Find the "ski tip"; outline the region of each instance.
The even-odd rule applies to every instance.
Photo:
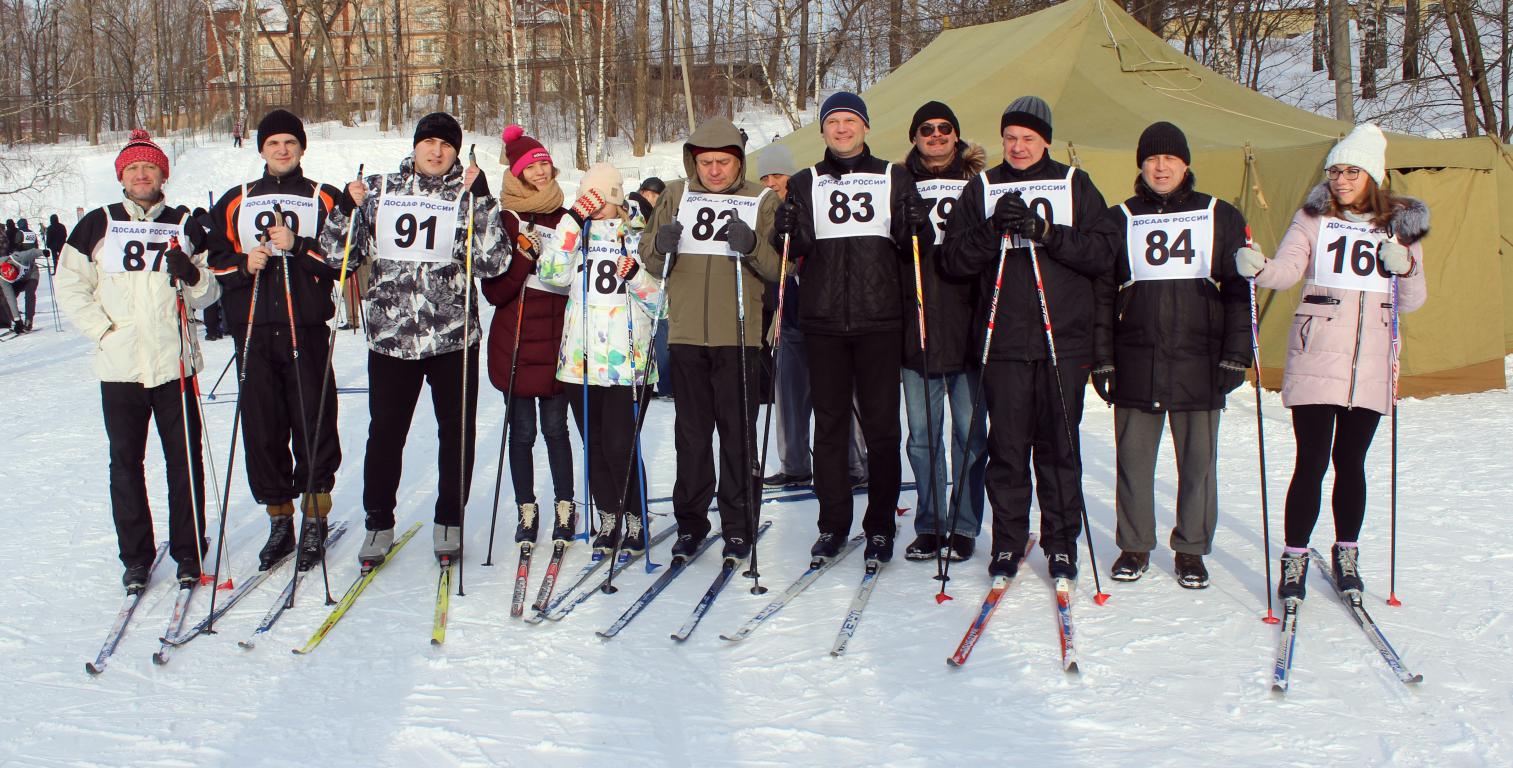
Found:
[[[951,668],[960,668],[963,662],[954,657],[947,657],[946,662],[947,666]]]
[[[1275,683],[1274,683],[1271,687],[1271,692],[1274,694],[1285,694],[1287,691],[1287,686]]]
[[[430,644],[434,647],[440,647],[444,642],[435,638],[430,639]]]
[[[243,641],[238,641],[237,645],[242,649],[248,651],[252,650],[256,647],[254,643],[245,640]]]
[[[1401,607],[1402,604],[1393,591],[1393,593],[1389,593],[1389,597],[1386,602],[1390,607]]]
[[[1405,683],[1415,684],[1422,683],[1424,678],[1422,674],[1415,674],[1410,677],[1404,680]]]
[[[1096,604],[1101,606],[1106,604],[1109,600],[1111,596],[1107,593],[1100,593],[1095,593],[1094,600]]]
[[[594,634],[602,640],[609,640],[614,638],[614,634],[607,633],[604,631],[596,631]]]
[[[954,599],[953,597],[947,594],[942,591],[935,595],[935,601],[939,604],[943,604],[943,603]]]
[[[686,641],[688,637],[675,633],[669,635],[671,639],[680,643]]]

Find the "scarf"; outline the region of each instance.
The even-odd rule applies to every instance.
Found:
[[[521,213],[550,213],[560,209],[564,200],[564,194],[560,186],[554,179],[548,187],[540,190],[531,190],[526,184],[513,174],[506,173],[504,179],[503,198],[502,202],[505,209]]]

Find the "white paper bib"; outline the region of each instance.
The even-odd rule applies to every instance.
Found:
[[[984,187],[984,216],[991,218],[1000,197],[1013,191],[1019,192],[1030,209],[1051,225],[1073,225],[1074,213],[1071,186],[1075,168],[1071,168],[1064,179],[1043,180],[989,184],[986,172],[980,174]],[[1013,247],[1028,247],[1029,242],[1015,234],[1013,238]]]
[[[1216,200],[1211,199],[1209,206],[1203,210],[1172,213],[1133,215],[1125,205],[1121,205],[1127,220],[1126,248],[1131,281],[1207,278],[1212,277],[1212,254],[1214,247],[1214,213]]]
[[[310,197],[280,194],[249,196],[244,195],[241,200],[237,224],[237,234],[244,251],[250,251],[258,244],[260,235],[276,222],[277,216],[274,209],[276,205],[281,208],[285,225],[301,237],[314,239],[318,235],[317,226],[319,211],[317,200]]]
[[[937,179],[917,182],[916,187],[918,192],[930,205],[930,220],[937,233],[935,240],[937,244],[943,242],[947,223],[958,199],[967,182],[963,180]]]
[[[377,258],[395,261],[434,263],[445,263],[453,261],[453,249],[457,226],[458,202],[420,196],[400,195],[385,195],[379,200],[376,215],[376,231]]]
[[[676,218],[683,228],[678,247],[679,254],[700,254],[730,256],[734,253],[728,246],[726,230],[731,220],[739,217],[755,232],[759,207],[768,190],[764,189],[758,197],[703,193],[690,191],[685,193],[677,209]]]
[[[188,237],[182,221],[176,224],[167,223],[111,220],[103,239],[103,245],[97,253],[97,262],[105,272],[113,274],[150,271],[166,272],[164,255],[170,247],[171,240],[176,237],[187,252],[193,249],[188,246]]]
[[[1367,222],[1358,223],[1325,216],[1321,221],[1314,247],[1313,270],[1312,280],[1315,284],[1330,288],[1383,293],[1389,293],[1391,275],[1380,262],[1378,249],[1387,236],[1386,231]]]
[[[813,220],[816,239],[831,239],[847,237],[872,236],[891,238],[891,163],[883,173],[850,173],[837,178],[823,174],[812,168],[813,180],[812,193]]]

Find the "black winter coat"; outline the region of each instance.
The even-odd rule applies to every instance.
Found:
[[[798,305],[804,334],[851,335],[901,330],[905,311],[913,312],[913,298],[904,296],[900,264],[912,260],[911,232],[905,220],[907,200],[916,195],[913,178],[903,166],[893,165],[890,174],[891,237],[864,236],[844,238],[816,239],[813,221],[813,182],[815,173],[837,177],[854,172],[883,174],[890,165],[874,156],[865,147],[861,155],[843,162],[827,150],[823,160],[813,168],[803,169],[789,179],[787,202],[798,207],[798,228],[792,235],[790,259],[803,259],[799,278],[805,286]],[[919,233],[922,245],[933,241],[933,233],[927,225]],[[774,233],[772,240],[775,248],[782,249],[782,235]]]
[[[1073,223],[1053,222],[1044,244],[1036,247],[1059,358],[1084,366],[1092,360],[1097,304],[1111,299],[1114,288],[1110,255],[1104,241],[1093,233],[1106,210],[1106,203],[1088,175],[1079,168],[1071,178]],[[967,183],[948,225],[941,263],[948,274],[977,277],[981,298],[973,335],[973,355],[979,355],[999,262],[1001,237],[984,209],[984,186],[981,174]],[[1028,248],[1010,248],[1007,253],[989,359],[1022,362],[1049,358],[1042,317]],[[988,184],[1064,179],[1071,168],[1048,157],[1021,172],[1004,162],[986,172]]]
[[[1220,360],[1248,367],[1251,360],[1248,283],[1235,272],[1234,254],[1246,241],[1243,214],[1225,201],[1216,201],[1210,277],[1205,279],[1130,281],[1131,272],[1126,237],[1128,220],[1120,206],[1110,207],[1098,228],[1114,258],[1114,269],[1120,289],[1100,329],[1095,358],[1097,365],[1115,365],[1113,399],[1114,405],[1154,411],[1198,411],[1222,409],[1226,398],[1217,385]],[[1165,197],[1157,194],[1137,177],[1136,194],[1123,203],[1133,215],[1198,211],[1209,207],[1211,196],[1195,191],[1191,171],[1180,187]]]
[[[939,256],[946,225],[950,218],[948,214],[936,232],[936,243],[920,243],[920,271],[924,287],[923,292],[929,364],[928,373],[920,349],[918,311],[905,312],[903,364],[915,372],[935,375],[960,373],[976,362],[981,347],[971,343],[973,320],[978,307],[979,285],[975,278],[947,275],[941,267]],[[939,179],[968,180],[984,168],[984,153],[981,147],[962,142],[953,161],[941,172],[932,172],[924,166],[917,149],[911,149],[904,162],[917,182]],[[905,301],[913,304],[916,284],[912,260],[904,263],[902,283],[906,292]],[[953,205],[948,212],[953,215],[956,209]]]
[[[246,271],[247,252],[255,248],[258,243],[241,243],[238,226],[242,209],[243,187],[237,186],[227,191],[208,214],[209,245],[208,264],[221,283],[223,308],[228,327],[236,338],[244,338],[255,277]],[[311,238],[297,238],[289,262],[293,314],[297,326],[322,325],[334,315],[333,287],[340,270],[326,266],[317,235]],[[259,281],[254,326],[290,324],[280,259],[269,259]],[[244,188],[247,197],[275,194],[308,197],[314,196],[317,183],[304,177],[299,168],[285,177],[274,177],[266,174]],[[315,232],[319,233],[331,211],[337,205],[352,206],[344,190],[321,184],[317,201],[318,215]]]

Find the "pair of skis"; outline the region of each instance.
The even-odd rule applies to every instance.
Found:
[[[410,526],[400,538],[394,542],[383,562],[372,568],[364,571],[354,580],[327,618],[317,629],[304,646],[293,650],[295,655],[306,655],[312,653],[352,606],[371,582],[395,557],[398,553],[415,535],[421,527],[420,521]]]
[[[1365,608],[1362,593],[1356,590],[1341,590],[1330,564],[1318,550],[1310,548],[1309,555],[1316,568],[1326,574],[1337,595],[1351,616],[1366,635],[1368,640],[1399,681],[1405,684],[1416,684],[1423,681],[1422,675],[1411,672]],[[1297,622],[1303,600],[1289,597],[1284,602],[1280,636],[1273,666],[1272,691],[1284,694],[1289,688],[1297,634]]]
[[[988,624],[1004,595],[1012,585],[1015,579],[1008,576],[995,576],[981,607],[954,653],[946,660],[950,667],[960,667],[966,663],[972,651],[985,632]],[[1054,593],[1057,616],[1057,625],[1063,671],[1069,674],[1075,674],[1079,672],[1076,650],[1074,628],[1071,611],[1072,597],[1075,591],[1075,581],[1059,578],[1054,580]],[[1030,535],[1024,553],[1026,560],[1036,543],[1036,536]]]
[[[610,627],[595,634],[607,640],[616,636],[663,592],[671,582],[684,572],[690,564],[722,537],[719,532],[713,532],[705,538],[689,558],[673,558],[669,567]],[[727,556],[710,587],[696,605],[692,614],[679,632],[672,635],[673,639],[681,641],[686,639],[709,609],[743,560]],[[758,529],[755,539],[759,541],[771,525],[771,521],[765,521]]]
[[[104,672],[112,655],[123,637],[131,619],[151,583],[151,576],[166,555],[169,546],[166,542],[159,545],[149,570],[148,583],[133,591],[128,591],[116,619],[108,633],[102,647],[93,661],[85,663],[85,670],[92,675],[98,675]]]
[[[865,537],[857,535],[848,540],[834,558],[817,558],[812,560],[808,568],[786,589],[736,631],[721,635],[721,639],[732,642],[738,642],[747,638],[767,621],[861,544]],[[832,649],[832,655],[839,655],[843,653],[856,628],[881,568],[881,563],[869,562],[860,588],[850,607]]]
[[[549,588],[555,584],[556,575],[549,566],[548,578],[544,582],[533,614],[524,620],[529,624],[539,624],[546,620],[559,621],[591,597],[613,578],[644,556],[646,552],[670,536],[676,529],[676,525],[667,525],[648,540],[646,550],[635,552],[622,551],[610,570],[601,578],[590,583],[601,569],[613,559],[596,552],[566,589],[548,602]],[[553,566],[560,567],[560,558],[554,550]],[[563,542],[557,542],[556,546],[563,547]]]

